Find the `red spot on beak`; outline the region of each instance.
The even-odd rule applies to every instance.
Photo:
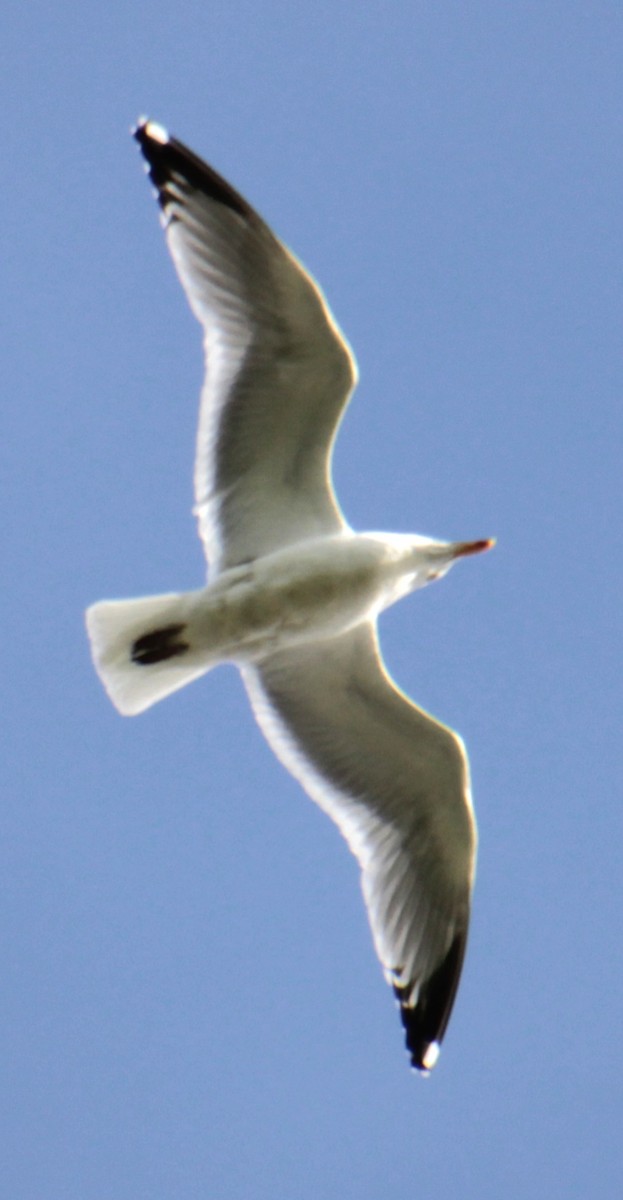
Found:
[[[458,543],[455,544],[455,557],[465,556],[482,552],[489,550],[496,544],[496,538],[490,538],[470,542]]]

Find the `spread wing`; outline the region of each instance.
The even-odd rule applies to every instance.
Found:
[[[338,825],[361,865],[363,891],[377,953],[398,999],[413,1065],[423,1070],[432,1068],[450,1015],[459,980],[466,942],[476,840],[470,797],[468,766],[461,739],[407,700],[386,674],[378,648],[375,627],[370,623],[342,637],[279,653],[242,672],[258,722],[277,756]]]
[[[337,427],[357,377],[354,360],[317,284],[248,204],[234,189],[193,153],[152,122],[143,121],[135,132],[161,205],[168,246],[191,308],[203,327],[207,372],[201,402],[195,474],[195,494],[200,533],[211,568],[217,571],[306,538],[336,532],[346,527],[329,479],[331,450]]]

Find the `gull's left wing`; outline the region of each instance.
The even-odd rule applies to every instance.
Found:
[[[258,721],[275,754],[338,825],[361,865],[363,891],[377,953],[398,999],[413,1066],[424,1071],[433,1067],[452,1009],[464,957],[475,860],[476,832],[471,806],[468,764],[460,738],[421,710],[399,691],[386,673],[378,649],[375,626],[367,624],[342,637],[281,652],[241,671]]]

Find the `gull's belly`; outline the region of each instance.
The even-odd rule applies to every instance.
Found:
[[[204,592],[196,614],[196,629],[199,640],[222,657],[249,660],[296,643],[339,635],[368,618],[383,605],[385,556],[382,546],[376,540],[363,536],[347,535],[310,542],[268,555],[246,566],[226,571]]]

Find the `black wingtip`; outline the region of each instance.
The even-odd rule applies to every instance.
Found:
[[[207,164],[185,145],[169,135],[168,130],[143,115],[132,130],[132,135],[137,142],[146,161],[150,178],[157,191],[160,204],[165,211],[171,197],[167,188],[173,181],[174,176],[186,182],[191,188],[202,192],[207,196],[229,208],[247,220],[257,220],[255,212],[244,198]]]
[[[149,118],[145,115],[142,115],[137,118],[136,124],[130,127],[130,135],[141,144],[144,135],[144,131],[149,122]]]
[[[167,130],[162,126],[145,115],[141,115],[138,119],[135,125],[130,128],[131,135],[138,143],[143,151],[148,146],[155,145],[166,146],[171,140]]]
[[[405,1030],[405,1043],[411,1057],[411,1065],[420,1072],[428,1074],[437,1061],[442,1040],[449,1021],[457,991],[466,947],[467,935],[465,930],[460,930],[456,935],[443,961],[419,990],[415,1004],[410,1004],[411,986],[394,984],[394,992],[399,1003],[402,1022]]]

